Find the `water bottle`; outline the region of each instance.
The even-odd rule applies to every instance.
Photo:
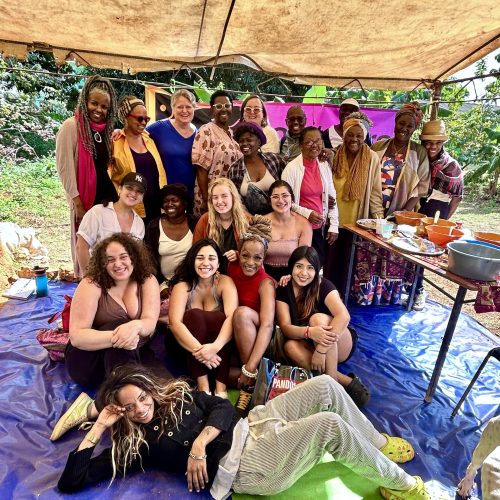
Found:
[[[46,273],[46,268],[38,267],[40,266],[35,266],[33,270],[35,275],[36,295],[38,297],[43,297],[48,296],[48,279]]]

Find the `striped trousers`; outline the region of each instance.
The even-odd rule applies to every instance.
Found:
[[[329,452],[334,459],[359,475],[387,488],[406,490],[414,485],[414,479],[379,451],[377,447],[385,440],[356,406],[341,386],[327,374],[309,380],[262,406],[257,406],[249,413],[248,420],[250,430],[242,452],[239,469],[233,484],[233,490],[237,493],[273,495],[288,488],[320,461],[325,452]]]

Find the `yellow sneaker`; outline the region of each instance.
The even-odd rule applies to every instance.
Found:
[[[418,476],[413,476],[416,480],[416,484],[409,490],[394,490],[380,487],[380,492],[383,497],[387,500],[431,500],[431,497],[422,479]]]
[[[85,393],[81,393],[69,408],[58,421],[55,426],[50,437],[51,442],[57,440],[69,430],[76,426],[77,426],[88,420],[88,415],[87,413],[89,405],[93,403],[93,400]]]

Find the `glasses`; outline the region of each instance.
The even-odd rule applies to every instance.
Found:
[[[310,147],[318,145],[322,145],[323,141],[322,139],[318,139],[316,140],[312,140],[304,141],[304,145],[308,147]]]
[[[223,109],[224,109],[228,110],[232,108],[232,104],[228,103],[220,104],[222,103],[216,103],[218,104],[214,104],[212,107],[219,111]]]
[[[143,122],[147,124],[150,120],[151,118],[148,116],[139,116],[130,114],[128,116],[133,118],[137,120],[138,122],[138,123],[142,124]]]
[[[280,194],[275,194],[271,196],[271,200],[274,201],[278,201],[281,199],[285,201],[291,198],[291,195],[287,193],[286,193],[279,195]]]
[[[249,113],[247,114],[254,113],[256,114],[263,111],[263,108],[259,107],[245,107],[244,112],[245,113]]]
[[[299,117],[290,117],[286,118],[286,122],[294,122],[303,123],[305,120],[305,118],[301,116],[297,116]]]

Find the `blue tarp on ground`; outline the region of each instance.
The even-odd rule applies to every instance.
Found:
[[[359,345],[356,353],[341,369],[357,373],[371,389],[372,399],[365,412],[380,430],[405,437],[415,445],[416,458],[403,467],[410,473],[420,475],[426,480],[434,479],[445,487],[452,497],[455,484],[464,471],[486,421],[499,413],[498,364],[495,359],[489,363],[457,417],[450,418],[452,409],[487,352],[498,343],[482,326],[464,314],[460,317],[433,404],[424,404],[423,399],[437,355],[450,309],[431,302],[423,312],[407,312],[399,307],[351,307],[352,324],[358,329]],[[52,499],[64,497],[55,488],[69,452],[79,444],[83,433],[72,430],[55,444],[48,441],[52,428],[64,408],[79,395],[81,388],[69,380],[63,363],[50,362],[45,350],[35,340],[36,329],[46,326],[46,320],[63,306],[65,293],[72,295],[75,285],[52,282],[50,297],[23,302],[12,300],[0,307],[0,359],[1,363],[0,422],[0,498],[33,498]],[[153,495],[178,499],[192,497],[186,491],[184,478],[155,472],[135,475],[133,481],[116,481],[108,490],[105,482],[72,498],[121,498],[148,499]],[[163,342],[159,338],[155,345],[161,348]]]

